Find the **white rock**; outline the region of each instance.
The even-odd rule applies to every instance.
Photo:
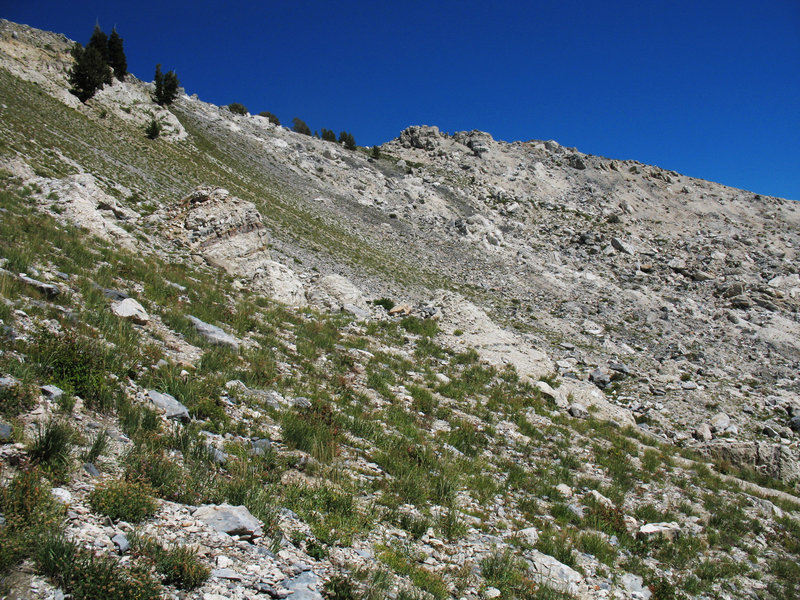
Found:
[[[113,303],[111,309],[114,314],[119,317],[130,320],[138,324],[142,324],[143,325],[149,322],[150,318],[147,312],[137,301],[132,298],[128,298],[121,301]]]

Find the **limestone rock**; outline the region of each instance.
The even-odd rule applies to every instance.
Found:
[[[127,319],[141,325],[145,325],[151,319],[145,309],[135,300],[130,297],[119,302],[112,304],[111,311],[117,316],[121,318]]]
[[[21,273],[18,277],[20,281],[36,289],[48,298],[53,298],[60,294],[60,289],[58,286],[40,281]]]
[[[221,346],[227,346],[237,351],[239,347],[239,341],[233,336],[229,334],[219,327],[207,323],[189,314],[188,318],[199,334],[207,340],[210,344]]]
[[[800,481],[800,457],[798,457],[797,450],[785,445],[768,442],[756,442],[725,440],[718,440],[705,446],[705,450],[712,455],[722,460],[726,460],[737,466],[747,466],[789,483]]]
[[[309,304],[319,308],[340,312],[344,310],[345,306],[349,305],[369,315],[369,308],[362,292],[350,280],[340,275],[332,274],[323,277],[311,284],[306,293]]]
[[[293,270],[273,260],[268,260],[263,263],[260,271],[256,272],[251,283],[254,291],[261,291],[273,299],[286,305],[300,308],[307,305],[304,285]]]
[[[262,533],[262,523],[257,519],[243,506],[233,506],[226,504],[219,505],[203,505],[194,511],[193,516],[202,521],[216,530],[229,535],[236,535],[244,537],[260,537]]]
[[[563,592],[575,595],[579,593],[583,578],[578,572],[554,558],[537,551],[533,550],[525,554],[528,560],[532,571],[532,579],[547,584],[556,589]]]
[[[188,421],[190,417],[188,409],[170,394],[159,392],[155,390],[149,390],[148,395],[150,399],[154,404],[165,412],[167,418],[175,420]]]
[[[669,541],[673,541],[679,537],[680,533],[680,526],[675,522],[661,522],[659,523],[651,523],[643,525],[638,529],[637,536],[642,539],[663,539]]]

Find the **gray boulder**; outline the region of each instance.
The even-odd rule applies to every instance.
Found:
[[[188,421],[190,417],[188,409],[170,394],[159,392],[155,390],[149,390],[148,395],[151,401],[158,407],[164,411],[168,419]]]
[[[292,592],[290,596],[293,600],[323,600],[321,593],[323,586],[322,579],[312,571],[305,571],[294,577],[283,581],[284,587]]]
[[[235,350],[239,350],[239,341],[233,336],[229,334],[219,327],[207,323],[193,316],[189,315],[187,318],[191,321],[198,333],[210,343],[214,345],[225,346],[229,347]]]
[[[13,429],[11,425],[6,423],[0,422],[0,443],[9,443],[13,441],[12,436]]]
[[[113,314],[121,318],[126,319],[138,324],[143,325],[149,321],[150,317],[144,308],[135,299],[128,298],[121,301],[113,303],[111,309]]]
[[[578,595],[580,586],[583,580],[582,576],[578,572],[554,558],[550,556],[534,550],[526,553],[532,573],[532,579],[539,582],[544,583],[558,590],[569,594]]]
[[[217,531],[231,535],[253,538],[262,536],[262,523],[250,513],[245,506],[233,506],[226,504],[219,505],[205,505],[200,507],[193,513],[194,517],[199,519]]]
[[[339,312],[346,310],[351,313],[358,312],[369,315],[369,307],[361,291],[348,279],[340,275],[332,274],[319,279],[307,290],[306,294],[309,304],[318,308]]]

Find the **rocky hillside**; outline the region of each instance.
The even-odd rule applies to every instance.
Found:
[[[0,573],[8,598],[368,598],[619,598],[794,598],[800,595],[800,257],[800,213],[797,203],[760,196],[639,163],[587,155],[552,141],[501,142],[480,131],[447,134],[428,126],[410,127],[380,148],[380,156],[295,133],[258,116],[238,115],[185,94],[167,109],[152,103],[153,86],[128,75],[83,104],[68,92],[71,43],[63,36],[0,20]],[[144,129],[153,118],[163,124],[160,137],[148,140]]]

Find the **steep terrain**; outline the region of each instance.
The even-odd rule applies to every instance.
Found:
[[[380,148],[380,157],[327,142],[182,95],[168,110],[151,102],[152,86],[129,75],[83,104],[68,92],[71,42],[61,36],[0,20],[0,229],[0,292],[2,298],[0,560],[10,597],[94,597],[104,564],[132,587],[125,597],[217,597],[448,598],[793,598],[800,592],[800,379],[800,212],[797,203],[753,194],[639,163],[587,155],[552,141],[502,142],[481,131],[445,134],[431,126],[410,127]],[[151,141],[143,132],[153,118],[163,123],[162,135]]]

